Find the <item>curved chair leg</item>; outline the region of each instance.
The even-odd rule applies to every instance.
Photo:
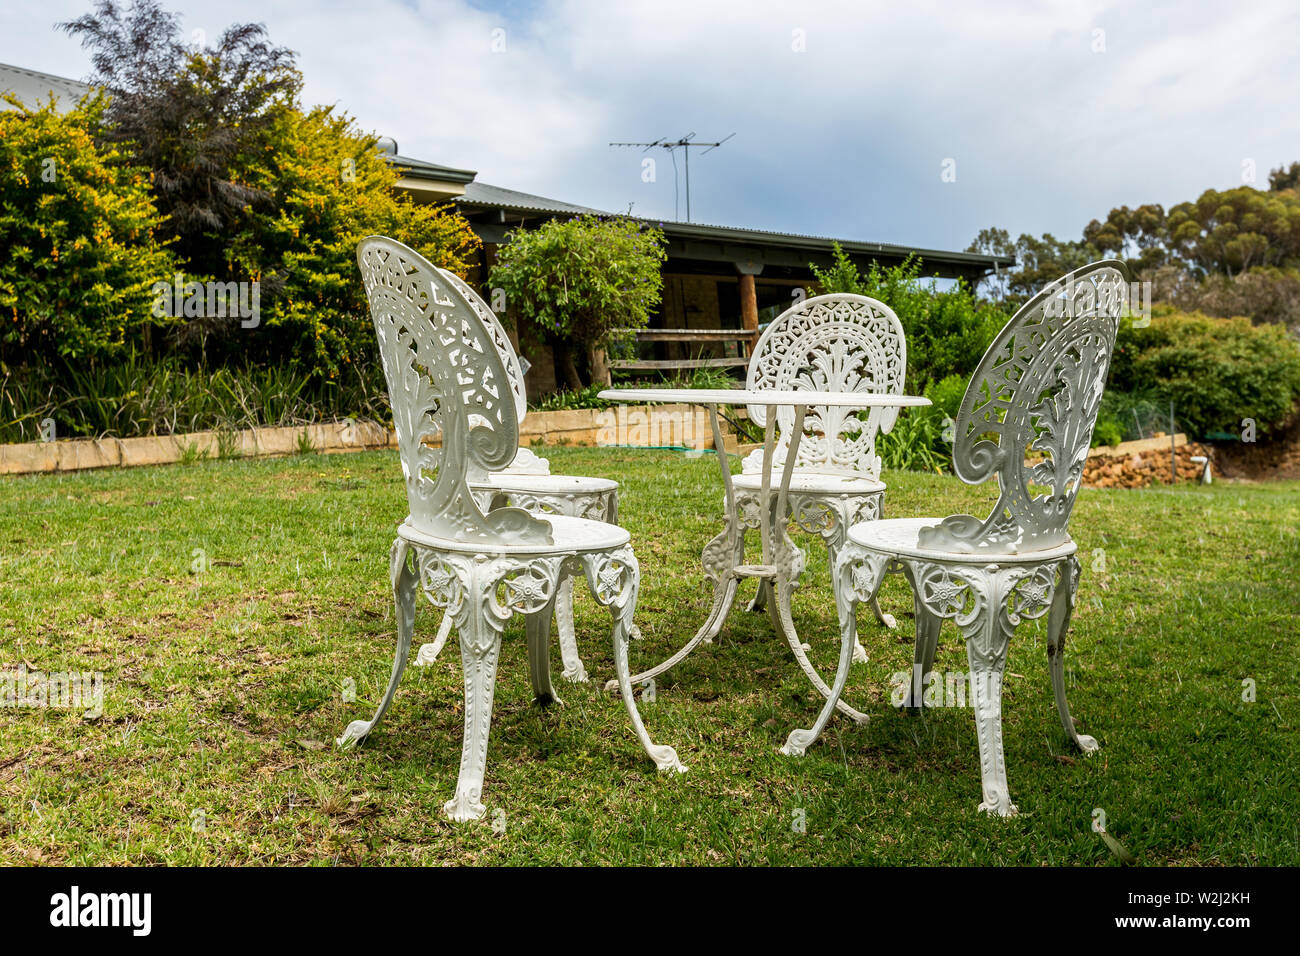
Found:
[[[573,588],[572,577],[566,574],[560,584],[555,606],[555,615],[562,658],[564,665],[561,675],[565,680],[574,683],[584,683],[588,681],[588,676],[578,651],[574,626],[572,600]]]
[[[543,706],[563,703],[555,692],[553,687],[550,662],[550,648],[551,616],[558,608],[559,594],[551,605],[540,611],[526,615],[525,619],[530,675],[536,704]]]
[[[362,742],[378,724],[391,704],[406,666],[413,633],[417,579],[407,562],[409,544],[404,540],[399,538],[394,541],[390,553],[390,572],[394,593],[398,641],[394,662],[387,688],[374,716],[370,721],[357,720],[350,723],[336,742],[338,748],[345,748]]]
[[[926,676],[931,673],[937,649],[938,639],[943,619],[931,611],[921,597],[910,564],[904,564],[904,572],[912,587],[916,628],[914,660],[910,684],[902,706],[909,709],[922,709]]]
[[[747,606],[747,610],[753,612],[760,613],[766,610],[770,597],[770,582],[766,579],[760,579],[758,587],[754,597]]]
[[[613,552],[585,555],[583,561],[591,591],[598,603],[609,608],[612,620],[612,634],[617,683],[636,736],[659,770],[685,773],[687,769],[671,746],[654,744],[646,731],[635,702],[628,662],[629,625],[634,615],[639,587],[639,564],[630,548],[622,548]]]
[[[1074,603],[1080,571],[1077,559],[1072,557],[1062,563],[1060,573],[1061,579],[1054,593],[1048,620],[1048,632],[1047,649],[1051,678],[1059,715],[1067,735],[1082,752],[1089,753],[1098,750],[1099,745],[1095,738],[1077,733],[1067,705],[1063,657],[1065,642]]]
[[[1010,816],[1018,812],[1010,797],[1004,754],[1001,709],[1001,690],[1010,637],[1014,628],[1005,611],[1006,589],[1002,574],[995,572],[975,572],[986,578],[985,599],[972,619],[960,625],[967,644],[970,701],[975,718],[980,757],[983,798],[978,809],[1002,816]]]
[[[481,799],[501,638],[501,623],[488,606],[491,596],[481,574],[475,573],[473,585],[466,597],[467,605],[458,624],[465,692],[464,705],[464,736],[460,768],[454,797],[443,805],[443,813],[453,821],[464,822],[481,818],[486,811]]]
[[[834,533],[829,536],[824,536],[828,554],[828,564],[833,570],[845,532],[842,518],[836,524]],[[874,594],[868,602],[878,622],[890,628],[897,626],[892,616],[883,615],[877,602],[877,598]],[[853,654],[853,663],[869,663],[868,655],[860,640],[856,638]]]
[[[415,666],[427,666],[435,663],[448,639],[454,623],[452,614],[444,612],[435,640],[421,645],[413,662]]]
[[[882,611],[878,603],[878,596],[873,596],[867,603],[878,623],[889,629],[897,629],[897,622],[894,616]],[[866,654],[863,650],[862,658],[862,662],[867,662]]]

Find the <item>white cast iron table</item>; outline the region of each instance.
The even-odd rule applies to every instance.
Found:
[[[739,389],[612,388],[601,391],[599,397],[610,401],[697,404],[709,408],[713,437],[724,484],[727,528],[706,545],[701,556],[705,572],[714,585],[714,602],[706,622],[686,645],[660,664],[631,678],[633,684],[649,681],[684,659],[700,642],[711,643],[733,606],[740,578],[758,578],[769,583],[776,599],[766,604],[775,630],[786,639],[803,672],[825,697],[835,694],[838,710],[855,721],[865,721],[865,715],[839,700],[853,654],[840,662],[833,692],[813,667],[795,630],[791,612],[791,595],[801,573],[803,556],[786,535],[788,493],[802,435],[805,414],[810,406],[832,406],[846,408],[930,406],[930,399],[918,396],[805,390]],[[721,406],[759,405],[794,408],[794,423],[775,502],[759,522],[762,547],[761,564],[744,563],[744,524],[738,508],[718,411]],[[771,502],[773,454],[776,446],[776,414],[770,414],[765,422],[760,502]]]

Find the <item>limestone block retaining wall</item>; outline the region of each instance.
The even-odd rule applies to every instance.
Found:
[[[304,431],[314,450],[326,454],[397,447],[394,433],[376,422],[339,423],[261,428],[223,433],[208,431],[180,435],[68,440],[0,445],[0,474],[24,474],[173,463],[180,461],[188,454],[204,457],[268,457],[298,454]],[[530,413],[520,425],[520,445],[629,445],[647,447],[711,448],[713,443],[707,410],[691,405],[658,405],[654,406],[622,406],[601,410],[587,409]],[[734,445],[734,436],[728,434],[728,445]]]

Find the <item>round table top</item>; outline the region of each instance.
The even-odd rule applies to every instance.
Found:
[[[848,392],[837,391],[663,388],[609,388],[598,393],[598,397],[609,401],[686,403],[707,405],[830,406],[856,408],[879,407],[914,407],[931,405],[930,399],[921,396]]]

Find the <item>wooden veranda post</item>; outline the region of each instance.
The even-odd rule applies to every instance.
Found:
[[[758,315],[755,276],[762,272],[762,265],[754,262],[742,262],[735,264],[739,275],[739,288],[742,324],[743,328],[753,333],[750,345],[751,354],[758,341]]]

